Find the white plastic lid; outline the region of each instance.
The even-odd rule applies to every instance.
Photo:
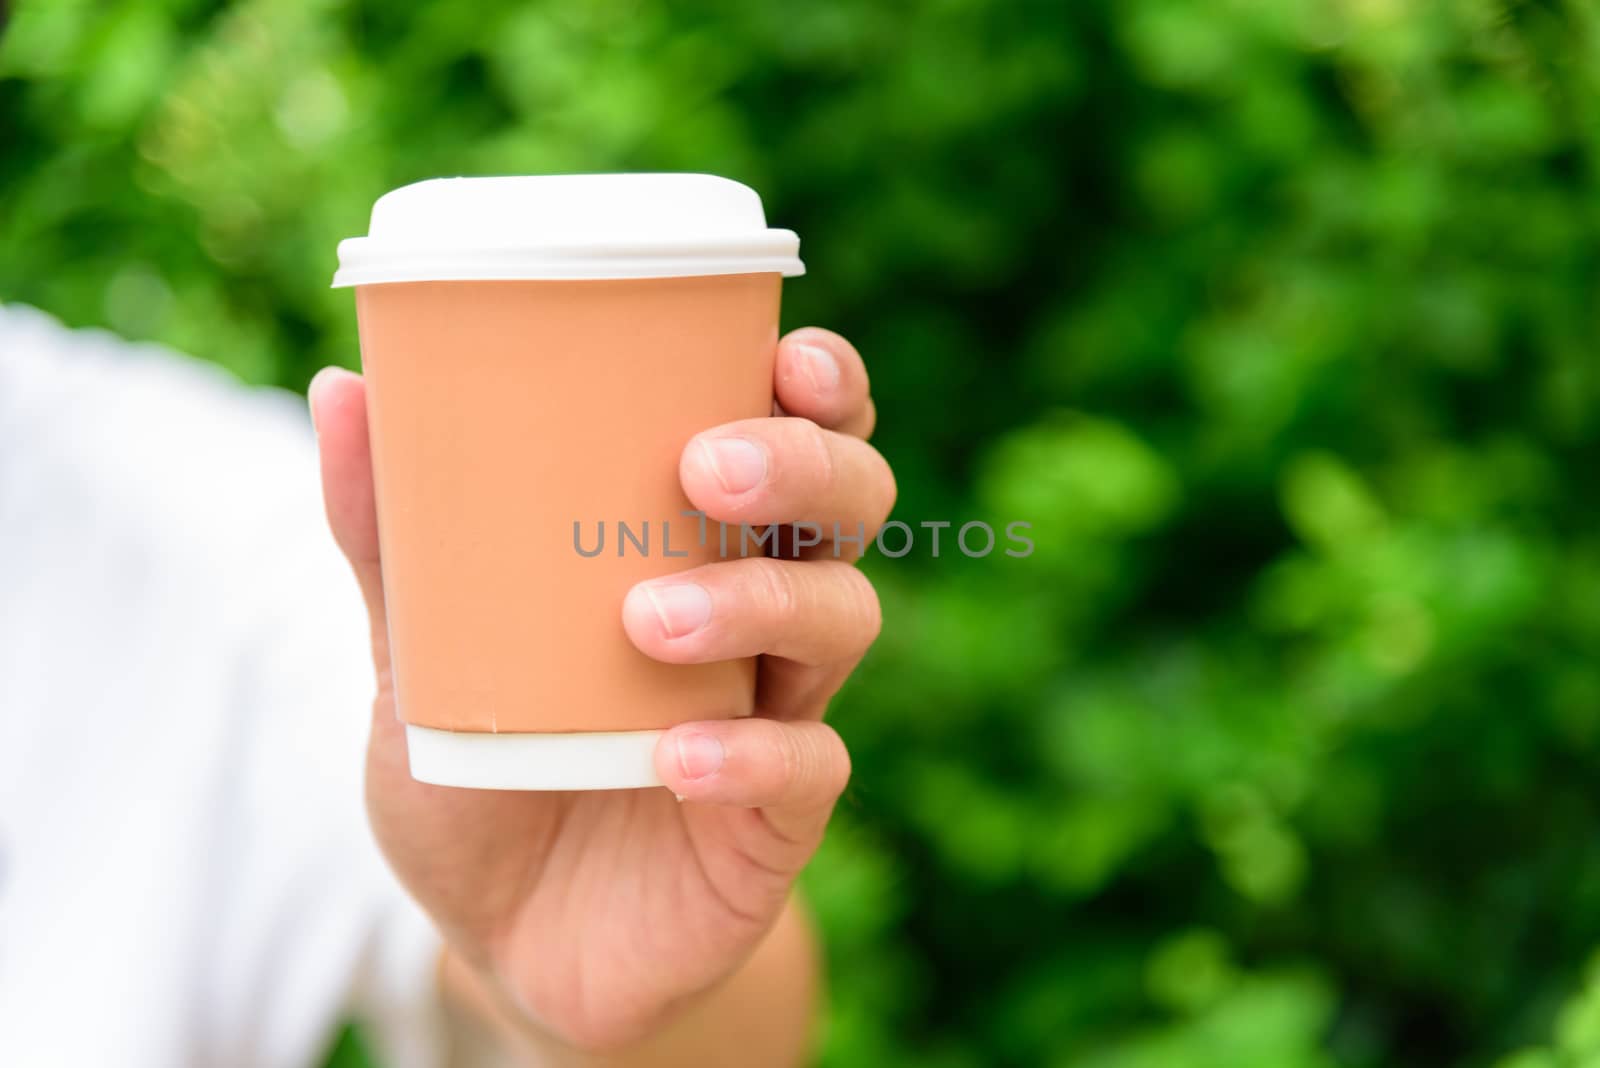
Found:
[[[803,274],[795,232],[767,227],[760,198],[751,188],[729,179],[703,174],[601,174],[431,179],[402,187],[380,197],[373,207],[367,236],[342,240],[333,287],[412,281],[613,279],[756,273]]]

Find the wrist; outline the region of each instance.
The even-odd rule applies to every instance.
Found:
[[[601,1013],[621,1022],[596,1028],[587,1020],[544,1019],[490,969],[475,964],[447,946],[440,956],[441,985],[468,1028],[481,1035],[490,1035],[504,1049],[544,1068],[645,1068],[692,1063],[702,1068],[732,1068],[757,1063],[777,1068],[801,1064],[808,1049],[820,987],[819,956],[808,919],[796,899],[792,899],[769,932],[751,953],[718,981],[702,989],[628,1014]]]
[[[449,1002],[473,1031],[491,1036],[503,1049],[526,1056],[541,1066],[580,1068],[591,1064],[622,1065],[636,1063],[626,1055],[636,1048],[648,1046],[684,1012],[706,995],[702,992],[664,1003],[659,1008],[630,1013],[626,1020],[602,1011],[600,1027],[584,1019],[546,1018],[526,1004],[525,1000],[487,964],[475,963],[447,944],[439,955],[440,984]]]

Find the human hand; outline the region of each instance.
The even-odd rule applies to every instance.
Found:
[[[822,721],[824,708],[877,635],[880,619],[876,595],[862,573],[832,551],[833,524],[871,538],[892,507],[896,487],[887,463],[866,441],[875,419],[865,368],[853,347],[833,333],[813,328],[791,333],[778,344],[774,416],[711,428],[688,443],[680,460],[680,479],[689,500],[711,520],[754,525],[811,522],[821,525],[825,540],[796,559],[751,558],[721,561],[636,586],[622,605],[622,622],[635,646],[658,660],[684,664],[759,655],[755,716],[678,725],[661,737],[654,758],[666,790],[578,792],[502,792],[442,788],[417,782],[409,775],[403,726],[395,719],[363,380],[333,368],[319,374],[310,389],[330,525],[367,599],[378,684],[367,763],[368,807],[375,834],[399,877],[437,923],[455,954],[537,1025],[580,1048],[613,1048],[643,1039],[742,964],[785,908],[795,878],[812,855],[849,775],[849,757],[838,735]]]

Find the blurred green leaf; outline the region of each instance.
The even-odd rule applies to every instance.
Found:
[[[359,360],[350,296],[328,289],[337,240],[363,230],[373,198],[394,185],[439,174],[664,169],[720,172],[758,187],[772,222],[801,232],[809,274],[785,286],[785,324],[821,323],[847,334],[866,357],[880,419],[873,441],[894,465],[916,552],[864,561],[885,604],[885,633],[832,710],[856,763],[833,833],[805,879],[830,955],[826,1065],[1571,1068],[1596,1059],[1596,993],[1584,964],[1599,940],[1600,506],[1587,490],[1600,448],[1600,13],[1579,2],[1365,0],[859,3],[738,0],[374,4],[371,0],[20,0],[0,46],[0,297],[195,353],[256,382],[301,388],[318,366]],[[1034,554],[973,559],[950,547],[962,524],[1027,522]],[[948,523],[937,559],[925,523]]]

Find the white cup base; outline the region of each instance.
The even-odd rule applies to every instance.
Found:
[[[596,790],[643,788],[663,785],[654,768],[654,748],[663,730],[615,732],[539,733],[482,733],[449,731],[407,724],[406,729],[410,771],[415,780],[436,785],[482,789],[517,790]]]

